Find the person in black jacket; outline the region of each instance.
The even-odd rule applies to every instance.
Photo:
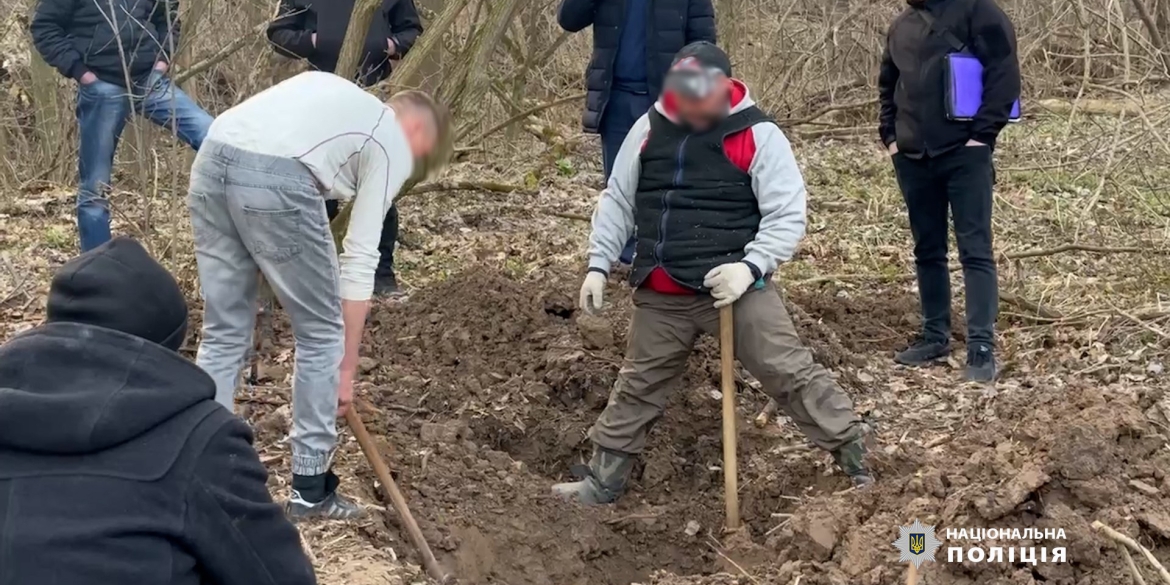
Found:
[[[110,184],[114,159],[120,136],[131,111],[137,112],[158,125],[172,130],[181,141],[198,150],[213,118],[167,78],[169,64],[179,45],[179,2],[175,0],[143,0],[113,3],[99,1],[39,0],[30,25],[30,32],[35,47],[47,63],[78,83],[77,116],[79,128],[79,190],[77,200],[77,217],[81,251],[89,250],[110,239],[110,209],[105,194]]]
[[[175,280],[134,240],[119,237],[66,263],[55,275],[49,293],[46,324],[14,337],[0,348],[0,583],[73,585],[156,584],[191,585],[315,585],[314,571],[300,546],[298,533],[271,498],[266,486],[267,473],[252,446],[249,426],[215,401],[212,378],[177,353],[187,330],[187,303]]]
[[[716,29],[714,11],[711,0],[562,0],[558,12],[558,23],[566,31],[575,33],[593,25],[593,53],[585,75],[587,94],[583,123],[585,131],[601,135],[604,174],[608,180],[623,141],[636,121],[651,108],[662,90],[663,79],[676,53],[685,46],[698,41],[716,42]],[[622,263],[630,264],[633,255],[635,241],[632,237],[620,256]]]
[[[950,284],[947,260],[948,206],[952,214],[966,288],[967,346],[967,379],[986,382],[995,379],[994,326],[998,309],[998,283],[992,245],[991,221],[994,174],[992,155],[998,135],[1009,120],[1021,86],[1014,27],[994,0],[908,0],[909,5],[894,21],[889,30],[879,76],[880,107],[879,134],[890,155],[909,212],[923,317],[923,331],[911,346],[895,358],[905,365],[924,365],[948,354],[951,333]],[[984,67],[981,105],[972,120],[950,120],[946,109],[947,54],[959,49],[976,56]]]
[[[268,27],[267,36],[280,54],[290,57],[306,59],[315,69],[334,73],[354,5],[354,0],[280,0],[279,15]],[[423,30],[417,10],[412,0],[384,0],[371,25],[365,43],[365,49],[356,80],[361,85],[370,86],[389,77],[393,61],[401,59],[408,53]],[[398,236],[398,212],[396,206],[392,206],[384,221],[381,241],[379,246],[380,258],[375,281],[375,295],[385,297],[401,297],[393,267],[395,246]],[[339,212],[338,201],[326,201],[328,216],[331,221]]]

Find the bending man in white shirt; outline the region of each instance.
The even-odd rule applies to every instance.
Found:
[[[433,152],[446,130],[446,111],[422,92],[403,92],[385,103],[350,82],[328,73],[305,72],[254,96],[219,116],[213,123],[192,168],[189,203],[205,312],[197,363],[216,380],[218,402],[231,409],[242,366],[252,342],[260,272],[269,283],[291,320],[295,339],[292,446],[292,490],[287,511],[291,518],[318,517],[345,519],[361,515],[361,508],[337,492],[338,478],[329,470],[337,434],[335,417],[342,416],[351,404],[361,338],[372,292],[382,224],[395,196],[412,173],[414,162]],[[328,198],[355,201],[339,259],[332,237],[324,203]]]

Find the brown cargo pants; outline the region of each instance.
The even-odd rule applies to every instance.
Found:
[[[719,313],[709,295],[677,296],[640,289],[634,293],[634,310],[629,331],[627,353],[607,406],[590,431],[591,441],[603,448],[635,455],[644,451],[648,430],[663,414],[673,382],[683,373],[697,337],[702,332],[719,335]],[[853,410],[852,401],[799,340],[793,323],[773,283],[760,290],[749,290],[734,304],[735,356],[812,442],[822,448],[831,451],[859,437],[863,429]]]

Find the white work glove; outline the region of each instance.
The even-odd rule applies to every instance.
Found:
[[[604,295],[604,291],[607,279],[606,275],[596,271],[589,271],[586,276],[580,291],[579,304],[580,308],[591,314],[599,311],[602,307]]]
[[[738,262],[720,265],[708,272],[704,279],[703,285],[711,290],[712,297],[717,301],[713,305],[718,308],[732,304],[746,292],[756,280],[751,269],[746,263]]]

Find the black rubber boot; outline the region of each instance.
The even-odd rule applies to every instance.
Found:
[[[588,505],[608,504],[617,500],[624,491],[634,463],[634,457],[628,454],[595,447],[587,470],[583,470],[585,477],[579,481],[555,484],[552,488],[553,494],[564,499]]]
[[[858,489],[864,489],[873,484],[875,480],[865,461],[868,450],[867,444],[872,440],[872,436],[875,431],[873,423],[862,423],[863,431],[859,437],[833,451],[832,454],[834,459],[843,472],[849,477],[854,487]]]

